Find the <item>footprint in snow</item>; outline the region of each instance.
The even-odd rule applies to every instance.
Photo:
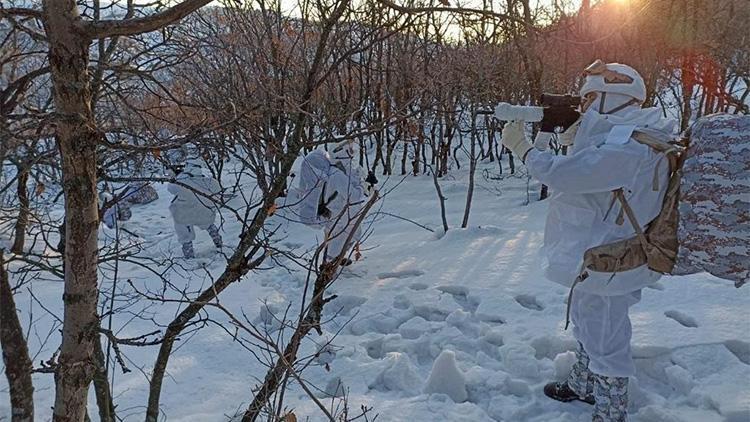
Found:
[[[724,342],[725,347],[733,354],[743,363],[750,366],[750,343],[734,339],[736,340],[728,340]]]
[[[522,294],[515,297],[516,302],[525,308],[537,311],[541,311],[545,308],[540,304],[539,304],[535,296],[531,295]]]
[[[409,287],[410,289],[418,291],[427,289],[428,285],[425,283],[416,282],[409,285]]]
[[[372,340],[362,343],[363,347],[364,346],[369,357],[373,359],[382,359],[385,354],[383,350],[383,346],[384,342],[382,336]]]
[[[456,296],[467,296],[469,290],[467,287],[454,285],[444,285],[439,287],[438,285],[437,290]]]
[[[473,314],[479,306],[479,303],[477,299],[473,297],[469,297],[469,289],[463,286],[450,285],[438,286],[437,290],[451,295],[457,304],[465,311]]]
[[[342,295],[337,297],[326,306],[326,310],[334,313],[339,316],[349,316],[353,310],[357,308],[367,301],[367,298],[353,295]]]
[[[425,273],[420,270],[412,269],[414,270],[407,270],[391,272],[386,272],[378,274],[377,278],[381,280],[391,278],[401,279],[421,276]]]
[[[396,295],[393,300],[393,307],[397,309],[403,310],[408,309],[410,305],[411,307],[411,302],[406,295]]]
[[[679,311],[673,310],[669,310],[665,312],[665,316],[674,320],[683,326],[689,328],[697,328],[698,324],[694,318],[686,314]]]

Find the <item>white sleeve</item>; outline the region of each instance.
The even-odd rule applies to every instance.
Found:
[[[579,194],[611,191],[628,185],[633,179],[641,163],[646,158],[636,149],[630,148],[628,144],[622,145],[605,144],[598,147],[590,147],[571,155],[556,155],[550,151],[544,152],[534,149],[529,152],[525,162],[531,176],[553,189],[560,192]]]

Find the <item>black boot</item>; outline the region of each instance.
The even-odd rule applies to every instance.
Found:
[[[596,403],[592,396],[581,397],[568,386],[567,382],[563,381],[564,382],[556,382],[548,383],[544,388],[544,394],[552,399],[563,402],[567,402],[579,400],[592,405]]]

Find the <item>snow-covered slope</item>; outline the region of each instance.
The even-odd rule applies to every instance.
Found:
[[[544,396],[541,388],[548,380],[564,378],[572,364],[575,342],[564,326],[566,289],[543,279],[537,255],[542,239],[546,203],[534,201],[539,187],[532,182],[532,204],[526,205],[527,179],[507,176],[504,180],[484,180],[482,170],[496,171],[496,164],[480,164],[469,229],[460,229],[467,183],[465,172],[440,180],[448,205],[449,231],[442,234],[438,204],[430,176],[391,178],[380,188],[388,192],[363,249],[363,258],[345,271],[331,289],[339,297],[327,305],[324,337],[313,334],[304,343],[302,354],[312,354],[330,338],[332,345],[320,360],[329,365],[310,366],[304,373],[306,380],[331,394],[347,390],[350,407],[371,406],[379,421],[590,421],[588,405],[555,403]],[[634,421],[740,422],[750,420],[750,331],[745,312],[750,306],[750,288],[736,290],[731,283],[705,275],[666,278],[644,292],[643,300],[632,308],[633,342],[638,374],[631,382],[631,414]],[[161,397],[165,421],[222,421],[244,408],[252,398],[251,390],[266,369],[218,325],[210,323],[199,331],[183,336],[170,362]],[[272,313],[298,309],[306,273],[296,266],[292,273],[280,267],[251,274],[221,295],[222,305],[239,316],[243,311],[252,322],[274,324]],[[131,373],[114,375],[114,393],[120,418],[142,421],[148,392],[148,376],[157,350],[153,347],[122,347]],[[180,252],[172,233],[166,188],[158,187],[161,197],[156,203],[133,208],[134,218],[124,226],[150,240],[149,252],[155,256]],[[171,321],[178,305],[145,306],[146,318],[125,314],[116,316],[112,325],[122,338],[155,330],[152,319],[163,325]],[[284,223],[282,244],[302,251],[313,246],[319,233],[296,223],[286,223],[279,215],[273,222]],[[38,420],[49,420],[54,399],[54,381],[50,374],[34,375]],[[297,386],[287,393],[287,403],[302,420],[323,421],[319,410]],[[37,281],[33,293],[60,316],[61,282]],[[160,290],[146,270],[123,265],[118,289],[127,289],[126,277],[138,288]],[[36,326],[51,326],[53,318],[38,307],[25,291],[16,298],[26,327],[29,307],[33,306]],[[205,272],[184,270],[173,274],[172,281],[191,292],[206,286]],[[221,272],[221,257],[210,257],[210,238],[200,232],[195,250],[212,274]],[[55,332],[34,360],[49,359],[60,339]],[[40,328],[30,334],[32,354],[37,352],[46,333]],[[237,229],[226,223],[224,238],[233,243]],[[7,395],[0,402],[0,415],[9,415]],[[222,313],[211,309],[209,316],[219,322],[228,320]],[[385,213],[397,215],[431,228],[433,232]],[[97,413],[92,392],[89,411]],[[7,383],[2,379],[0,389],[6,395]]]

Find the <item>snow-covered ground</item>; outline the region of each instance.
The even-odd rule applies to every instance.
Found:
[[[565,404],[546,399],[541,388],[548,380],[565,378],[573,362],[574,338],[564,327],[567,289],[543,279],[537,255],[542,239],[546,203],[535,201],[539,187],[532,182],[532,203],[526,206],[527,179],[484,180],[482,171],[496,172],[496,164],[482,163],[478,171],[469,229],[460,229],[468,178],[463,169],[440,181],[447,201],[450,230],[442,234],[437,196],[430,176],[391,178],[380,186],[387,193],[372,226],[374,231],[363,246],[363,258],[343,273],[330,290],[339,297],[326,306],[325,336],[309,335],[300,354],[312,354],[328,339],[332,339],[329,369],[314,365],[304,371],[306,381],[332,393],[340,379],[354,413],[362,405],[371,406],[379,421],[590,421],[590,407],[584,403]],[[632,308],[633,344],[638,374],[631,382],[631,414],[634,421],[746,422],[750,420],[750,325],[746,317],[750,304],[750,288],[735,289],[731,283],[703,274],[684,277],[668,277],[644,291],[643,300]],[[248,406],[256,380],[265,376],[265,367],[218,325],[212,323],[181,338],[170,361],[161,399],[164,420],[189,422],[222,421]],[[291,271],[278,267],[252,273],[220,295],[222,306],[259,324],[274,321],[268,313],[299,309],[306,273],[290,263]],[[114,392],[118,416],[127,421],[142,421],[148,394],[148,378],[158,347],[122,347],[130,373],[114,375]],[[167,208],[170,198],[165,186],[157,186],[161,198],[154,203],[133,208],[134,217],[123,226],[149,240],[149,255],[179,254]],[[114,316],[113,327],[120,337],[140,336],[170,322],[178,309],[176,303],[135,307]],[[24,327],[28,326],[29,310],[33,310],[34,328],[28,337],[36,364],[51,357],[60,341],[58,332],[40,349],[53,318],[24,289],[16,297]],[[281,246],[304,251],[314,246],[319,233],[299,224],[286,222],[279,214],[271,223],[283,223]],[[37,420],[50,420],[55,383],[51,374],[34,375]],[[137,288],[158,291],[163,287],[145,269],[122,264],[117,290],[129,291],[128,278]],[[286,404],[302,420],[323,421],[320,411],[298,386],[288,391]],[[33,295],[61,318],[60,281],[35,280]],[[171,282],[190,295],[207,286],[209,280],[202,270],[173,272]],[[208,234],[199,232],[195,250],[211,274],[221,273],[221,257],[211,257]],[[0,380],[0,420],[10,414],[5,377]],[[224,228],[227,243],[235,242],[237,229],[228,221]],[[225,315],[214,308],[207,313],[216,322],[228,321]],[[385,213],[397,215],[431,228],[433,232]],[[97,414],[92,390],[89,412]],[[101,289],[111,289],[111,280],[104,280]],[[166,290],[168,296],[179,299],[179,292]]]

